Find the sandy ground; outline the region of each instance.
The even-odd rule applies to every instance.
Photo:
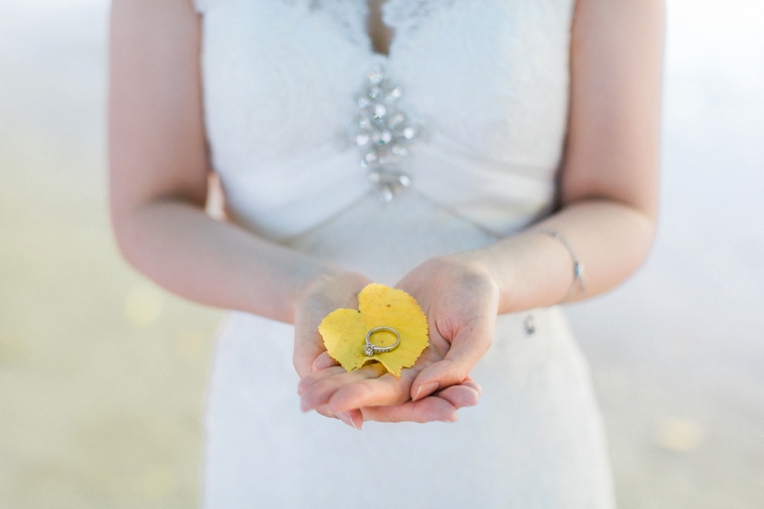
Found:
[[[104,129],[106,1],[100,0],[0,0],[0,507],[16,509],[47,508],[194,507],[199,499],[200,417],[213,334],[222,313],[185,302],[156,288],[126,267],[114,249],[106,214]],[[758,1],[725,2],[670,0],[662,212],[656,247],[646,267],[615,293],[569,309],[572,321],[589,360],[607,424],[620,505],[624,509],[764,508],[764,139],[764,37],[760,28],[764,9]]]

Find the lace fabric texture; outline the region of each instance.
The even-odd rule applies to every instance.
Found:
[[[383,64],[391,78],[405,90],[402,105],[412,116],[425,120],[433,136],[408,159],[405,171],[414,181],[413,191],[498,234],[508,234],[549,209],[554,195],[554,175],[559,164],[565,131],[568,94],[568,45],[572,0],[498,1],[390,0],[383,5],[384,21],[395,30],[389,57],[373,53],[366,30],[367,4],[361,0],[201,0],[204,28],[203,62],[206,118],[214,168],[220,173],[234,218],[275,240],[298,234],[330,218],[364,196],[370,189],[353,150],[339,150],[335,135],[354,119],[353,97],[374,65]],[[306,204],[315,212],[309,218],[299,212]]]
[[[221,177],[231,218],[257,234],[389,285],[430,257],[483,247],[523,227],[552,208],[567,119],[569,34],[574,0],[388,0],[383,6],[384,22],[395,31],[388,57],[374,53],[366,30],[367,0],[195,0],[203,22],[202,72],[206,126],[214,167]],[[586,365],[559,309],[535,310],[536,332],[527,335],[521,314],[498,318],[494,345],[472,374],[485,389],[479,406],[462,412],[459,424],[395,425],[368,423],[360,434],[337,421],[300,413],[291,359],[292,326],[234,312],[219,337],[208,401],[204,499],[207,508],[414,507],[437,508],[612,509],[612,485],[601,423]],[[402,165],[412,184],[389,204],[378,202],[360,164],[358,149],[338,143],[337,133],[345,131],[358,113],[354,98],[371,70],[380,65],[403,92],[399,108],[427,124],[428,140],[417,140]],[[367,478],[393,478],[383,490]]]

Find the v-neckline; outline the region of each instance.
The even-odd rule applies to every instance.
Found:
[[[390,61],[394,47],[398,39],[399,34],[395,27],[386,23],[386,9],[391,0],[385,0],[381,1],[373,0],[363,0],[365,7],[363,10],[363,33],[365,37],[368,50],[374,58],[380,59],[384,61]],[[389,36],[389,40],[385,41],[387,43],[386,52],[378,51],[375,41],[373,30],[385,31]],[[371,25],[373,15],[379,24],[375,26]]]

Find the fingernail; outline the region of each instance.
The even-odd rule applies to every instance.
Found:
[[[337,417],[344,423],[349,426],[354,428],[355,429],[360,429],[355,423],[352,418],[349,412],[342,412],[337,414]]]
[[[421,385],[417,391],[415,396],[412,400],[416,401],[431,394],[436,391],[439,387],[439,382],[435,381],[425,384]]]
[[[454,413],[446,418],[440,419],[440,422],[453,423],[458,421],[459,417],[457,413]]]

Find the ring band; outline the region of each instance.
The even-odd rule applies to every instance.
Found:
[[[370,357],[378,353],[384,353],[389,352],[395,349],[400,345],[401,337],[397,330],[391,327],[383,326],[372,328],[365,337],[365,343],[363,347],[363,352],[366,356]],[[395,334],[397,339],[394,344],[386,347],[381,347],[373,344],[370,340],[373,334],[381,331],[386,331]]]

